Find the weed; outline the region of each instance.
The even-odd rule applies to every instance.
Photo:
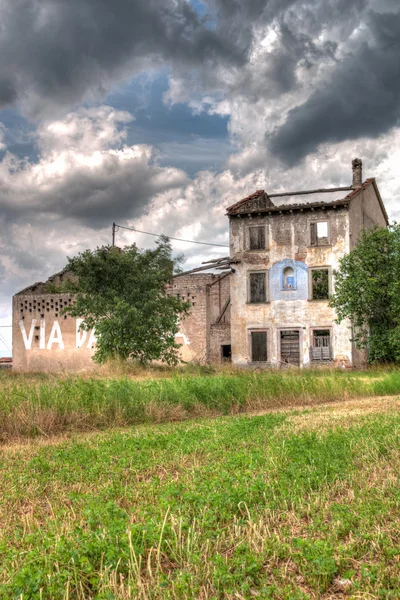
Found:
[[[0,373],[0,442],[22,437],[48,436],[70,431],[88,431],[144,423],[174,421],[197,417],[236,414],[241,412],[260,411],[304,405],[311,405],[365,396],[380,396],[400,393],[400,371],[394,369],[359,372],[347,372],[312,370],[285,372],[276,371],[258,372],[239,371],[234,369],[211,370],[208,374],[200,367],[191,367],[188,372],[181,369],[167,371],[159,367],[160,377],[134,379],[126,375],[121,377],[39,376]]]
[[[0,528],[0,598],[24,600],[120,600],[203,599],[270,598],[282,600],[337,597],[335,581],[351,580],[350,596],[356,598],[398,598],[400,594],[399,516],[400,416],[395,402],[362,415],[363,405],[370,406],[370,401],[358,400],[346,411],[344,405],[317,407],[308,410],[279,412],[256,416],[231,416],[178,423],[142,425],[131,429],[76,435],[68,439],[4,446],[0,456]]]

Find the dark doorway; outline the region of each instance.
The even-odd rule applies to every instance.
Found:
[[[256,332],[252,331],[251,334],[251,350],[252,362],[267,362],[267,333],[264,331]]]
[[[285,330],[280,332],[280,347],[281,361],[284,363],[300,366],[300,335],[298,330]]]
[[[231,361],[231,345],[229,344],[223,344],[225,345],[221,345],[221,355],[222,361]]]

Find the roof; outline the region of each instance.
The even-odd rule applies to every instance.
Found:
[[[385,217],[388,223],[387,214],[374,178],[369,178],[359,187],[355,189],[347,188],[337,188],[325,190],[317,190],[301,192],[292,192],[268,195],[264,190],[259,190],[227,208],[227,216],[256,213],[279,213],[297,210],[301,211],[319,208],[334,208],[348,205],[351,200],[371,185],[373,185]],[[332,192],[339,189],[352,190],[344,197],[329,202],[317,201],[304,203],[297,203],[278,205],[273,204],[270,198],[275,196],[289,196],[327,192]]]

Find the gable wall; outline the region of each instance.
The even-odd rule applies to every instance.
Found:
[[[356,245],[362,229],[370,229],[375,226],[386,227],[387,223],[375,190],[374,185],[370,185],[351,200],[349,208],[350,222],[350,249],[353,249]]]

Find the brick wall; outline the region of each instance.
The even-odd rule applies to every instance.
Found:
[[[78,330],[80,320],[63,314],[61,310],[73,302],[73,295],[45,293],[46,284],[36,284],[13,297],[13,368],[18,371],[45,372],[53,372],[65,370],[77,371],[82,369],[89,370],[95,366],[92,359],[95,340],[92,335]],[[180,331],[176,341],[181,345],[180,356],[183,361],[206,361],[211,352],[211,339],[217,329],[210,330],[210,326],[217,318],[229,295],[229,276],[219,281],[221,276],[213,274],[193,274],[174,278],[168,289],[169,293],[177,295],[191,303],[190,314],[180,323]],[[230,311],[229,306],[221,320],[221,324],[229,325]],[[219,360],[220,355],[213,349],[212,356]],[[51,282],[56,285],[62,282],[52,277]]]

